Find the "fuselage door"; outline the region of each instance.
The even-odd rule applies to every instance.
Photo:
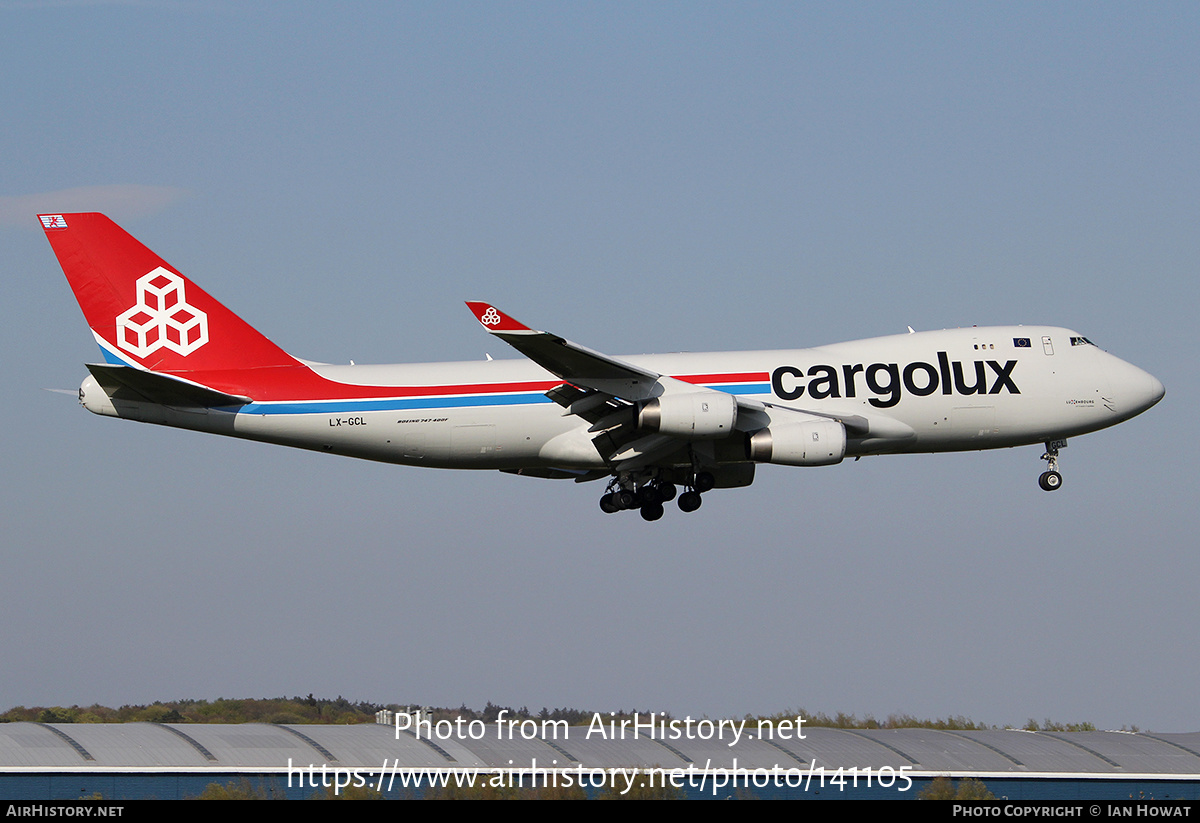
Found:
[[[986,439],[997,433],[995,406],[973,406],[969,407],[957,407],[953,409],[951,421],[951,428],[955,437],[959,439]]]
[[[451,459],[469,462],[483,462],[491,459],[495,451],[496,442],[495,425],[489,424],[455,425],[451,432]]]

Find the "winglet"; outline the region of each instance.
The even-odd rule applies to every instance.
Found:
[[[479,322],[491,333],[515,333],[536,334],[537,332],[497,309],[489,303],[480,301],[466,301],[466,304]]]

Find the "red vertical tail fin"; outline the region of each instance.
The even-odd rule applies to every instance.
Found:
[[[108,362],[167,372],[206,371],[300,365],[297,361],[101,213],[39,215],[39,219],[80,306]]]

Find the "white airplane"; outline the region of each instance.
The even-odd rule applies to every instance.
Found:
[[[749,486],[758,463],[820,467],[871,454],[978,450],[1044,443],[1047,468],[1038,481],[1047,492],[1061,487],[1057,459],[1066,439],[1111,426],[1146,411],[1165,395],[1162,382],[1067,329],[1035,326],[971,328],[912,333],[799,350],[672,354],[611,357],[522,324],[485,302],[466,303],[484,328],[525,356],[525,360],[386,365],[330,365],[293,358],[100,213],[38,216],[104,356],[79,387],[80,403],[93,413],[393,463],[446,468],[498,470],[530,477],[609,481],[599,504],[606,513],[637,508],[645,520],[657,520],[677,493],[680,510],[695,511],[708,489]]]

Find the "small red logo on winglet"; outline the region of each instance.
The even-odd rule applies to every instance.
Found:
[[[467,301],[467,305],[480,323],[490,332],[524,332],[531,331],[528,327],[487,303],[479,301]]]
[[[39,218],[44,228],[49,229],[63,229],[67,228],[67,223],[63,215],[59,214],[57,215],[39,215]]]

